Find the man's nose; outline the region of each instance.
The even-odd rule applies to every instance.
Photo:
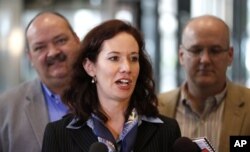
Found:
[[[211,54],[208,49],[206,49],[204,48],[202,52],[200,52],[201,63],[202,62],[207,62],[211,60]]]
[[[48,50],[48,57],[52,57],[57,55],[61,52],[60,51],[55,45],[51,44],[50,43]]]

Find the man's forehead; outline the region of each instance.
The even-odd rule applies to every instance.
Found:
[[[61,17],[57,15],[50,13],[46,13],[44,14],[43,14],[37,17],[33,22],[32,24],[31,22],[31,26],[33,23],[33,25],[39,23],[45,24],[48,23],[53,23],[57,22],[58,23],[62,23],[66,24],[67,22]]]
[[[59,17],[56,17],[54,14],[54,17],[48,16],[42,16],[39,18],[38,18],[32,22],[30,26],[27,30],[27,36],[29,36],[31,34],[42,32],[45,30],[60,30],[58,29],[65,30],[67,27],[68,29],[67,23],[66,21]]]

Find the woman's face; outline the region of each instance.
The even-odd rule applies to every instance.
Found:
[[[93,63],[89,61],[86,63],[90,63],[89,66],[92,72],[88,73],[92,76],[96,76],[96,81],[97,91],[100,102],[109,100],[118,101],[129,101],[132,94],[134,90],[139,73],[140,68],[139,61],[139,48],[137,42],[132,35],[127,33],[123,32],[118,34],[114,37],[108,40],[104,41],[99,54],[97,58],[97,62]]]

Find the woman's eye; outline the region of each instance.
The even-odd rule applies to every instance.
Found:
[[[114,57],[110,57],[109,60],[114,61],[118,61],[119,58],[116,56],[112,56]]]
[[[137,56],[132,56],[131,59],[132,62],[137,62],[139,59],[139,57]]]

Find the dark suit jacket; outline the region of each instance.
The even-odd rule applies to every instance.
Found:
[[[98,141],[97,138],[90,128],[86,125],[85,125],[79,129],[70,129],[66,128],[66,127],[72,119],[72,115],[65,118],[56,122],[50,123],[47,126],[45,131],[43,143],[42,152],[88,152],[91,144]],[[134,152],[172,152],[172,146],[175,141],[180,135],[180,129],[175,119],[173,119],[160,116],[161,120],[165,122],[162,124],[157,124],[145,122],[143,121],[139,127],[135,145]]]
[[[219,152],[229,152],[229,145],[230,147],[229,140],[231,135],[250,135],[250,89],[235,84],[231,82],[228,83],[228,88],[226,96],[225,101],[222,126],[220,138]],[[159,109],[160,113],[166,116],[172,117],[174,118],[175,117],[177,101],[178,103],[180,96],[180,88],[174,90],[160,94],[159,97]]]
[[[49,120],[47,109],[43,94],[41,88],[40,82],[37,78],[35,80],[23,83],[17,87],[5,92],[0,95],[0,152],[40,152],[42,145],[42,140],[45,128]]]

